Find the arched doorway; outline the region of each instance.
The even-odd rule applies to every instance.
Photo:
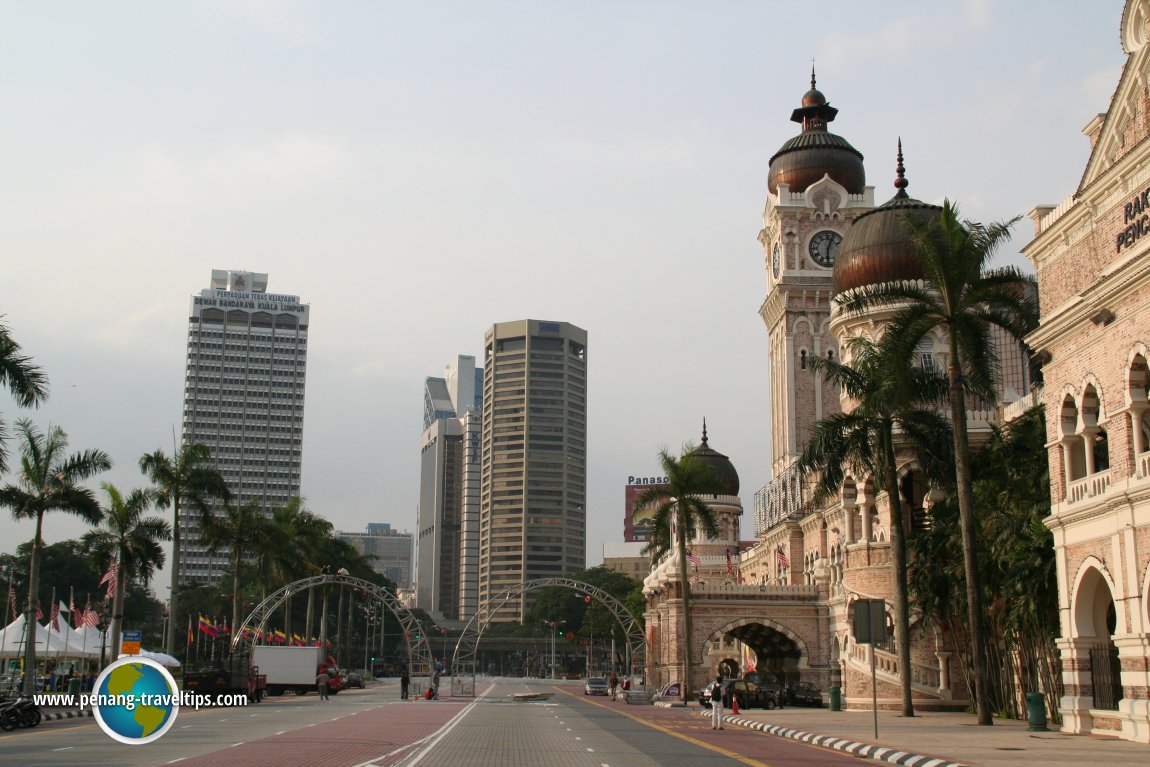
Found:
[[[782,685],[799,680],[803,669],[807,668],[806,647],[801,639],[784,626],[766,619],[742,618],[720,627],[709,636],[706,646],[720,646],[736,639],[746,647],[745,656],[726,664],[736,672],[732,676],[738,675],[740,665],[745,673],[760,673],[770,682]],[[705,666],[716,663],[713,658],[704,657],[697,660]],[[726,655],[719,665],[719,672],[727,675],[723,665],[730,656]]]
[[[1112,638],[1117,629],[1117,612],[1110,587],[1105,577],[1096,567],[1090,566],[1084,571],[1075,594],[1073,613],[1075,633],[1080,638],[1094,640],[1089,648],[1090,668],[1090,687],[1092,691],[1092,707],[1096,709],[1118,710],[1118,701],[1124,698],[1118,650]]]

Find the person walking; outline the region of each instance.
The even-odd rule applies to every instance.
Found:
[[[712,728],[720,730],[724,729],[722,725],[722,708],[723,704],[722,697],[722,674],[716,676],[715,680],[711,688]]]
[[[329,685],[328,685],[330,678],[325,669],[320,668],[316,678],[317,691],[318,690],[320,700],[329,700]]]
[[[409,700],[409,695],[410,677],[408,669],[404,666],[400,680],[401,686],[401,700]]]
[[[618,678],[616,674],[612,673],[611,677],[610,677],[608,686],[609,688],[609,698],[613,701],[615,698],[616,689],[618,685]]]

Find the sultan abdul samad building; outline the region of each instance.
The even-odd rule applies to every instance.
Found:
[[[896,507],[870,476],[848,476],[834,499],[817,507],[806,496],[795,465],[814,423],[851,405],[809,368],[810,356],[838,356],[850,336],[879,338],[885,314],[842,316],[831,300],[838,293],[867,284],[922,278],[921,266],[904,232],[903,216],[937,216],[938,208],[911,198],[900,149],[894,171],[896,194],[876,207],[861,153],[829,129],[838,112],[812,85],[790,117],[802,129],[771,157],[760,242],[764,246],[767,293],[760,312],[770,338],[773,480],[755,495],[754,546],[739,556],[740,484],[732,462],[704,441],[697,452],[716,467],[725,493],[708,499],[721,525],[718,540],[697,535],[692,550],[701,560],[692,577],[692,690],[721,670],[729,675],[755,669],[827,686],[841,683],[846,708],[869,708],[871,652],[877,668],[879,707],[898,708],[902,673],[910,674],[917,709],[967,708],[971,703],[958,652],[945,633],[924,629],[911,612],[911,669],[900,669],[893,645],[860,645],[851,635],[852,605],[859,598],[894,599],[889,535],[892,517],[910,529],[929,521],[932,496],[910,454],[901,456]],[[1059,705],[1064,731],[1104,733],[1150,743],[1150,377],[1147,367],[1150,321],[1150,0],[1127,0],[1120,33],[1128,58],[1109,110],[1085,126],[1093,151],[1077,191],[1061,205],[1035,207],[1036,239],[1024,250],[1036,266],[1042,307],[1041,326],[1027,341],[1044,365],[1045,391],[1030,391],[1029,362],[1015,343],[998,337],[1001,374],[996,402],[967,413],[972,445],[984,441],[992,429],[1042,400],[1046,406],[1053,511],[1045,521],[1054,533],[1060,599],[1063,696]],[[673,552],[656,564],[645,581],[649,682],[659,684],[682,678],[682,607],[677,560]],[[939,334],[918,347],[918,365],[942,369],[948,364],[946,339]]]

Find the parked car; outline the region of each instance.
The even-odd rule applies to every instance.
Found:
[[[740,708],[750,708],[759,707],[769,709],[782,708],[782,698],[779,690],[769,688],[746,679],[727,679],[722,682],[723,691],[722,700],[724,708],[730,708],[733,695],[737,700]],[[711,684],[699,691],[698,698],[701,705],[706,708],[711,708]]]
[[[799,681],[787,685],[787,699],[790,704],[795,705],[804,705],[818,707],[823,706],[823,693],[813,683],[805,681]]]
[[[773,694],[779,707],[789,701],[788,693],[785,685],[780,677],[768,672],[750,672],[743,675],[743,679],[747,681],[753,682]]]
[[[584,695],[602,695],[606,696],[608,693],[608,683],[606,679],[602,677],[588,677],[584,684]]]
[[[352,688],[365,689],[365,680],[362,673],[353,671],[348,673],[345,678],[345,688],[349,689]]]

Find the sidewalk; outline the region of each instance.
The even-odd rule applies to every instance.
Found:
[[[993,767],[1019,765],[1050,767],[1084,767],[1089,764],[1110,767],[1145,767],[1150,764],[1150,746],[1107,737],[1063,734],[1053,729],[1048,732],[1029,732],[1025,721],[996,719],[992,727],[978,727],[974,714],[923,712],[913,718],[905,718],[896,713],[880,711],[878,715],[878,738],[874,738],[874,720],[872,711],[851,711],[833,712],[823,708],[788,707],[769,711],[761,709],[742,710],[737,718],[726,711],[725,719],[728,723],[750,725],[757,729],[775,725],[788,731],[769,735],[812,740],[801,735],[819,735],[892,749],[870,757],[883,762],[921,766],[948,762],[975,767]],[[857,753],[841,743],[831,746]],[[913,755],[924,755],[930,759],[913,759]],[[938,757],[944,762],[933,762]]]

